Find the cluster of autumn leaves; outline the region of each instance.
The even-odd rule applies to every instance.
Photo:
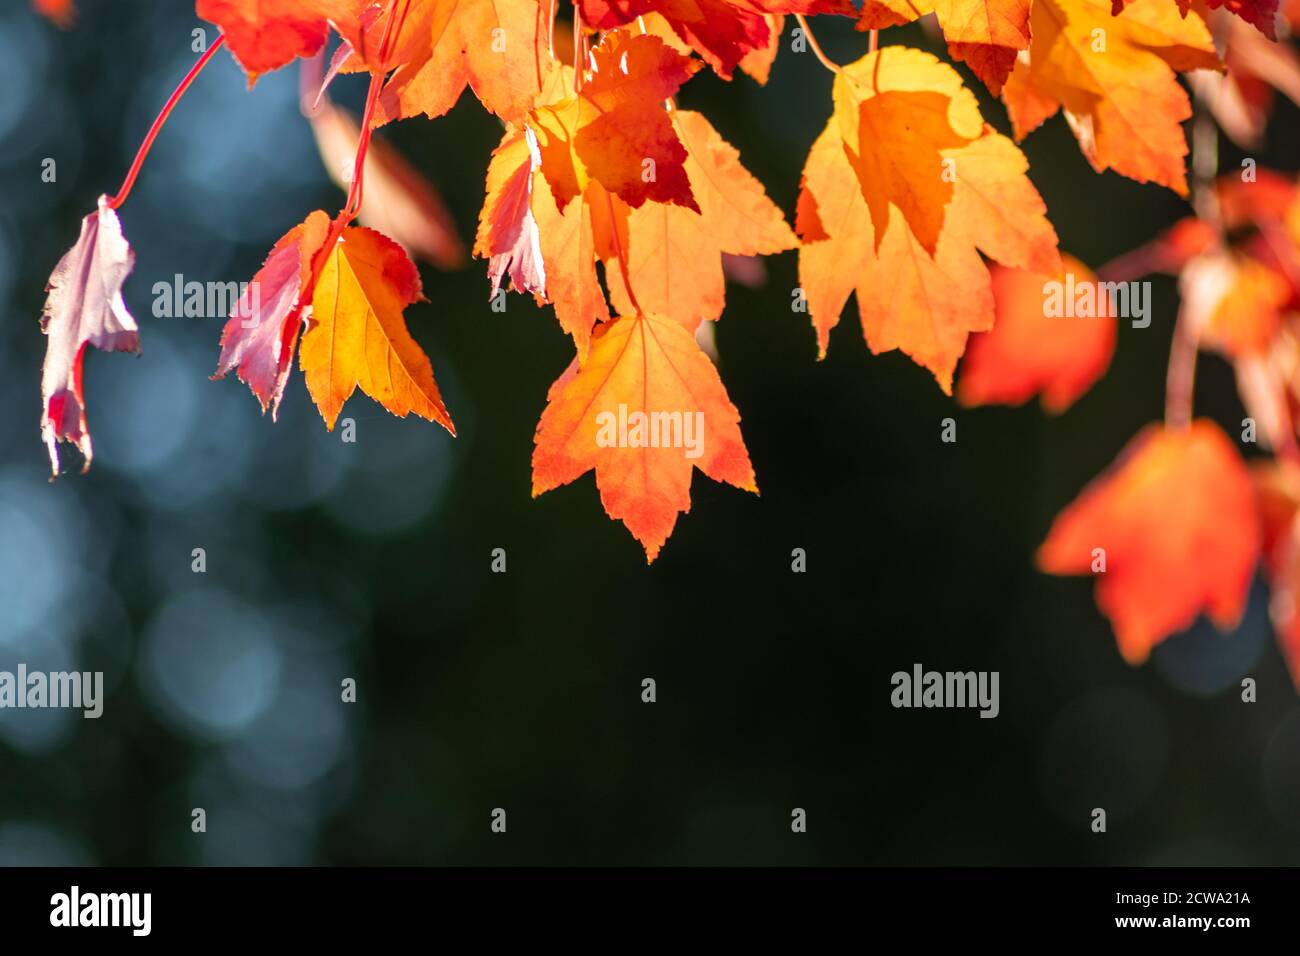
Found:
[[[1300,686],[1300,455],[1296,442],[1296,417],[1300,410],[1300,188],[1292,177],[1252,168],[1225,175],[1204,191],[1199,215],[1185,218],[1147,245],[1102,268],[1103,277],[1122,283],[1155,272],[1179,277],[1180,307],[1172,349],[1165,424],[1147,426],[1121,453],[1115,464],[1058,516],[1038,556],[1040,567],[1054,574],[1095,574],[1098,605],[1112,621],[1122,654],[1133,663],[1144,661],[1156,643],[1187,628],[1204,612],[1224,631],[1239,622],[1258,566],[1269,580],[1274,629],[1296,685]],[[1073,343],[1074,356],[1055,359],[1060,375],[1043,375],[1041,364],[1054,346],[1024,364],[1018,359],[1032,351],[1027,336],[1045,335],[1052,322],[1027,302],[1037,278],[1006,274],[1007,294],[999,296],[996,332],[975,340],[966,360],[960,398],[970,381],[970,396],[1039,390],[1047,407],[1062,409],[1103,372],[1113,347],[1113,329]],[[1192,377],[1197,350],[1219,354],[1233,364],[1246,414],[1239,434],[1230,436],[1208,419],[1190,421]],[[1273,454],[1246,462],[1240,450],[1251,443]],[[1009,373],[994,384],[986,351],[999,353],[990,364]]]
[[[799,302],[810,316],[821,355],[851,295],[871,351],[903,350],[951,394],[958,361],[965,355],[956,395],[963,404],[1020,403],[1038,394],[1049,411],[1063,411],[1106,371],[1116,341],[1115,315],[1055,319],[1044,314],[1044,282],[1094,280],[1084,265],[1063,254],[1017,142],[1061,111],[1091,166],[1189,195],[1184,122],[1193,114],[1183,72],[1226,132],[1244,142],[1260,137],[1274,91],[1300,99],[1300,70],[1277,25],[1300,23],[1300,4],[1281,12],[1271,0],[925,0],[685,0],[206,0],[196,3],[251,79],[301,58],[320,58],[338,34],[323,85],[348,72],[371,77],[365,124],[340,134],[348,144],[391,120],[445,114],[468,88],[504,127],[490,162],[473,252],[486,260],[491,294],[509,288],[551,305],[576,354],[550,390],[532,455],[534,495],[594,471],[603,504],[656,557],[689,501],[693,465],[715,480],[757,490],[736,411],[702,342],[725,308],[724,257],[799,252]],[[1197,196],[1197,214],[1105,274],[1172,271],[1183,276],[1182,339],[1235,361],[1247,403],[1277,458],[1251,475],[1234,444],[1211,422],[1173,420],[1140,434],[1118,464],[1060,515],[1038,557],[1051,573],[1097,573],[1097,600],[1114,625],[1123,654],[1134,662],[1205,610],[1225,626],[1239,616],[1259,557],[1272,577],[1279,630],[1300,684],[1300,618],[1292,595],[1300,578],[1300,474],[1292,415],[1300,390],[1293,315],[1300,289],[1300,210],[1291,181],[1265,174]],[[338,217],[315,211],[277,243],[223,331],[217,376],[234,371],[274,415],[295,360],[328,428],[357,388],[399,416],[414,413],[455,431],[428,359],[406,330],[404,309],[422,297],[419,273],[395,238],[355,225],[364,177]],[[790,18],[798,19],[795,49],[811,49],[835,73],[827,126],[809,148],[793,227],[703,114],[677,108],[673,97],[700,70],[765,82]],[[74,441],[90,461],[80,370],[84,348],[136,349],[139,336],[119,292],[132,263],[111,203],[104,199],[51,279],[43,428],[57,474],[56,441]],[[621,408],[704,416],[704,453],[689,460],[678,447],[614,447],[597,439],[598,419]],[[933,13],[953,60],[963,63],[1007,107],[1015,142],[989,126],[957,68],[921,50],[876,42],[877,32]],[[830,64],[807,32],[809,15],[849,16],[872,37],[867,54],[849,65]],[[70,3],[36,0],[51,15],[67,14]],[[557,15],[573,18],[573,37],[556,28]]]

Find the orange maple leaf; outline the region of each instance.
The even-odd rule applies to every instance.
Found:
[[[885,79],[886,88],[881,89],[881,67],[892,63],[892,56],[875,58],[870,73],[852,68],[842,71],[834,86],[835,116],[848,160],[857,177],[872,219],[877,253],[887,231],[891,206],[899,210],[922,247],[933,256],[954,189],[955,176],[943,176],[944,150],[957,150],[982,135],[984,124],[972,97],[954,73],[946,73],[942,89],[889,88],[890,80],[907,82],[897,65]],[[954,104],[954,97],[966,101]]]
[[[683,165],[686,154],[663,105],[702,64],[671,49],[658,37],[619,32],[606,35],[592,53],[594,74],[578,93],[560,98],[556,94],[528,115],[527,124],[536,137],[542,169],[560,211],[593,180],[635,208],[648,200],[677,203],[698,212]]]
[[[232,54],[248,75],[250,86],[262,74],[284,66],[296,58],[312,56],[324,46],[328,36],[327,18],[314,6],[316,0],[197,0],[196,9],[198,17],[220,26]]]
[[[1206,326],[1202,331],[1205,343],[1234,358],[1264,353],[1283,324],[1283,310],[1292,297],[1292,287],[1283,275],[1251,256],[1244,254],[1224,254],[1218,265],[1224,272],[1222,295],[1209,311]]]
[[[373,71],[399,67],[389,80],[379,100],[375,124],[423,114],[433,119],[448,112],[468,85],[486,108],[508,122],[520,120],[533,106],[550,68],[544,5],[537,0],[411,0],[388,63],[378,63],[377,54],[385,28],[387,13],[340,31],[358,53],[363,47],[373,52],[362,61]],[[355,0],[329,0],[344,5]]]
[[[403,316],[404,308],[422,298],[418,271],[400,246],[381,234],[365,228],[347,228],[321,265],[313,297],[309,326],[301,342],[300,363],[309,391],[329,430],[333,429],[343,405],[357,387],[400,418],[412,413],[442,425],[454,435],[455,431],[440,394],[428,358],[408,332]]]
[[[812,148],[804,170],[796,224],[802,243],[799,259],[800,284],[816,331],[821,355],[849,297],[855,290],[866,341],[875,354],[898,348],[932,371],[944,392],[951,391],[952,374],[970,332],[990,329],[995,314],[988,272],[979,250],[1006,265],[1054,275],[1060,266],[1055,233],[1046,218],[1044,204],[1026,175],[1027,162],[1017,147],[984,124],[973,95],[963,87],[957,72],[928,53],[891,45],[842,69],[836,80],[835,115]],[[928,172],[923,177],[880,155],[894,150],[894,131],[911,123],[912,115],[925,117],[917,132],[899,134]],[[878,170],[893,164],[898,167],[889,177],[863,179],[858,170]],[[880,139],[861,135],[864,112]],[[870,101],[889,95],[886,108],[874,109]]]
[[[1294,176],[1259,167],[1253,180],[1244,179],[1239,173],[1228,173],[1215,181],[1215,193],[1224,227],[1235,230],[1250,226],[1257,226],[1285,217],[1300,196]]]
[[[621,239],[615,248],[605,250],[605,272],[613,305],[622,313],[636,312],[615,259],[621,253],[626,256],[631,286],[643,311],[671,317],[693,330],[702,319],[719,319],[726,301],[722,254],[768,255],[794,248],[799,244],[779,208],[767,196],[761,184],[740,164],[738,151],[725,141],[701,113],[679,110],[672,113],[672,124],[688,153],[684,165],[700,213],[664,203],[647,203],[635,210],[620,209]]]
[[[586,361],[593,326],[610,319],[610,311],[596,273],[595,262],[611,244],[613,198],[596,182],[589,183],[583,195],[560,211],[544,177],[539,172],[534,175],[533,213],[537,224],[541,255],[546,271],[546,300],[552,303],[560,326],[573,337],[580,361]]]
[[[1095,296],[1095,276],[1073,257],[1062,255],[1064,272],[1052,277],[995,265],[990,270],[997,317],[991,331],[974,335],[968,344],[956,393],[962,405],[1019,404],[1040,393],[1043,406],[1050,413],[1062,413],[1100,378],[1110,363],[1116,341],[1117,323],[1105,295]],[[1069,290],[1093,287],[1096,307],[1084,316],[1072,309],[1053,315],[1048,303],[1053,290],[1069,296]],[[1051,281],[1060,284],[1049,290]]]
[[[1131,441],[1110,471],[1096,480],[1057,517],[1036,558],[1041,569],[1051,574],[1096,574],[1096,602],[1114,628],[1120,652],[1132,664],[1144,662],[1153,646],[1190,626],[1204,610],[1222,631],[1235,626],[1242,614],[1262,543],[1254,489],[1247,469],[1233,443],[1213,422],[1199,419],[1183,430],[1150,425]]]
[[[593,335],[588,359],[580,367],[576,360],[551,387],[546,408],[537,427],[533,460],[533,496],[570,482],[594,468],[603,506],[610,517],[621,521],[645,548],[648,561],[653,561],[672,532],[678,514],[689,511],[691,474],[695,466],[712,479],[757,493],[754,474],[740,431],[739,418],[713,365],[681,323],[663,317],[639,315],[601,324]]]
[[[1190,102],[1174,73],[1200,69],[1222,70],[1209,30],[1197,14],[1183,18],[1169,0],[1133,0],[1119,17],[1112,16],[1106,0],[1035,0],[1031,13],[1032,42],[1001,91],[1018,141],[1062,108],[1084,155],[1097,172],[1110,169],[1139,182],[1156,182],[1184,195],[1188,194],[1184,159],[1188,149],[1180,124],[1191,115]]]
[[[929,13],[935,14],[947,42],[950,55],[955,59],[965,61],[995,95],[999,93],[1015,63],[1018,51],[1026,49],[1030,42],[1030,0],[865,0],[856,27],[864,31],[909,23]]]
[[[537,174],[538,155],[529,130],[509,129],[491,159],[475,252],[488,259],[493,295],[507,274],[514,288],[553,303],[561,326],[574,337],[580,361],[585,361],[592,327],[611,316],[594,265],[602,260],[613,303],[622,314],[644,312],[671,317],[693,330],[703,319],[718,319],[726,302],[722,254],[750,255],[773,254],[798,245],[779,208],[768,199],[760,183],[742,167],[736,150],[725,142],[701,114],[674,110],[670,124],[688,152],[683,167],[700,213],[675,204],[648,202],[633,210],[594,181],[560,212],[544,176]],[[621,260],[625,260],[636,301],[626,291]]]
[[[507,276],[514,290],[532,294],[538,302],[551,301],[562,328],[574,338],[580,360],[585,360],[593,325],[611,318],[596,272],[598,222],[606,221],[611,200],[598,183],[590,182],[584,193],[560,212],[542,173],[535,138],[530,130],[511,127],[506,131],[489,164],[484,205],[481,210],[474,254],[489,259],[488,272],[494,296]]]

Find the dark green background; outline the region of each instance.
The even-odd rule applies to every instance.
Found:
[[[296,106],[296,69],[265,77],[251,95],[225,54],[197,82],[160,139],[121,221],[140,258],[125,295],[142,328],[143,357],[89,355],[85,379],[97,464],[49,486],[38,428],[42,285],[99,193],[114,191],[155,111],[191,62],[189,3],[84,0],[80,27],[61,34],[13,2],[0,15],[0,132],[0,620],[0,664],[103,669],[111,686],[100,721],[59,714],[0,714],[0,862],[136,863],[989,864],[1300,862],[1300,708],[1273,640],[1260,585],[1238,634],[1223,639],[1205,625],[1159,648],[1147,667],[1126,667],[1085,580],[1040,577],[1031,560],[1055,513],[1162,409],[1165,362],[1177,295],[1172,279],[1157,279],[1151,328],[1122,328],[1110,374],[1062,418],[1028,408],[961,411],[901,353],[871,357],[851,313],[833,333],[829,358],[818,364],[807,316],[790,312],[796,254],[771,257],[764,289],[731,286],[717,334],[723,378],[741,416],[762,497],[694,479],[692,507],[653,566],[624,528],[604,517],[591,475],[534,501],[530,494],[531,437],[548,389],[572,355],[551,313],[514,294],[504,315],[491,312],[482,262],[450,275],[423,269],[427,302],[408,311],[409,328],[429,353],[462,437],[417,420],[399,422],[359,395],[345,409],[358,423],[355,446],[326,434],[296,371],[277,425],[235,380],[212,383],[220,321],[152,318],[152,284],[178,273],[203,282],[250,279],[273,241],[312,209],[339,207]],[[802,159],[830,113],[830,77],[809,54],[791,53],[788,32],[768,86],[700,75],[678,101],[705,112],[792,219]],[[1090,171],[1060,116],[1023,144],[1064,248],[1094,267],[1150,238],[1188,210],[1173,192]],[[441,189],[469,241],[500,125],[467,94],[449,116],[385,132]],[[913,665],[1001,672],[1001,715],[891,709],[889,676]],[[1210,357],[1200,364],[1197,410],[1233,427],[1242,415],[1229,368]],[[1296,109],[1281,106],[1260,166],[1297,167]],[[844,63],[866,52],[866,37],[824,18],[814,25],[830,55]],[[991,122],[1006,132],[1005,110],[960,66]],[[941,47],[915,27],[888,31],[883,42]],[[356,109],[362,82],[342,79],[335,94]],[[339,680],[358,679],[359,703],[338,703]],[[1090,808],[1108,808],[1109,833],[1089,832]],[[1238,700],[1241,677],[1258,679],[1259,703]],[[508,834],[489,833],[492,808],[508,810]],[[190,808],[207,809],[208,833],[190,833]],[[509,573],[490,574],[490,551],[506,548]],[[207,575],[190,573],[191,548],[207,549]],[[807,809],[808,833],[790,833],[791,808]],[[939,442],[943,417],[957,418],[958,443]],[[39,181],[43,157],[59,161],[57,184]],[[640,702],[642,678],[658,681],[658,703]],[[790,573],[794,547],[807,549],[808,573]]]

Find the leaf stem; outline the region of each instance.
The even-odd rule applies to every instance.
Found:
[[[841,72],[841,67],[828,58],[818,43],[804,14],[795,13],[796,19],[802,29],[810,47],[816,57],[825,68],[833,73]]]
[[[364,166],[373,132],[373,117],[388,68],[388,60],[409,10],[410,0],[393,0],[388,21],[381,42],[379,54],[380,69],[372,74],[363,116],[348,199],[340,218],[345,225],[359,214],[363,200],[364,186]],[[401,13],[396,13],[401,3]]]
[[[1184,429],[1190,424],[1193,413],[1196,367],[1199,347],[1199,330],[1191,319],[1192,312],[1184,303],[1178,313],[1172,338],[1166,377],[1165,424],[1166,429]],[[1218,168],[1218,131],[1207,111],[1199,104],[1192,130],[1193,205],[1199,217],[1222,231],[1222,225],[1213,184]]]
[[[134,185],[144,161],[169,116],[189,87],[225,42],[225,34],[219,34],[217,38],[195,63],[173,92],[152,124],[140,147],[121,187],[115,196],[108,200],[108,206],[116,210],[126,201]]]
[[[315,255],[307,284],[299,291],[300,301],[311,303],[324,265],[347,227],[359,214],[363,199],[364,164],[372,136],[373,117],[379,95],[388,71],[388,60],[409,8],[410,0],[394,0],[389,12],[395,15],[399,4],[403,4],[400,16],[390,16],[380,43],[379,58],[380,70],[372,72],[347,202],[336,218],[332,221],[324,243]]]
[[[1184,307],[1179,310],[1172,339],[1166,380],[1165,425],[1167,429],[1184,429],[1191,423],[1198,344],[1196,332],[1188,318],[1189,310]]]
[[[575,1],[574,7],[573,36],[574,53],[573,76],[573,89],[575,93],[581,93],[583,86],[583,74],[586,67],[584,48],[584,40],[582,30],[582,17]]]
[[[627,292],[630,303],[640,317],[644,313],[638,301],[632,286],[625,252],[618,234],[617,220],[611,197],[607,191],[605,194],[611,221],[611,234],[624,286]]]
[[[879,33],[879,29],[873,29],[869,31],[869,36],[868,53],[875,53],[878,49]]]
[[[554,38],[555,23],[557,14],[557,0],[549,0],[548,27],[547,37],[549,58],[553,62],[555,61]]]

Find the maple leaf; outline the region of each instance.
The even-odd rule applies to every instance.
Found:
[[[1095,314],[1048,315],[1049,282],[1059,283],[1055,290],[1068,296],[1073,288],[1096,288],[1093,273],[1072,257],[1062,255],[1064,272],[1054,277],[998,266],[990,268],[997,317],[991,331],[972,336],[966,351],[956,396],[963,405],[1019,404],[1040,393],[1043,407],[1052,414],[1065,411],[1104,374],[1113,354],[1118,326],[1105,295],[1097,295]]]
[[[251,86],[261,74],[281,68],[296,58],[313,56],[323,47],[328,37],[328,23],[310,0],[197,0],[196,12],[199,17],[220,27],[232,54],[247,74]]]
[[[855,12],[850,0],[575,0],[584,24],[602,31],[620,27],[651,13],[661,18],[685,46],[696,51],[723,78],[730,79],[735,68],[756,54],[770,62],[779,26],[772,17],[787,14],[831,14],[852,16]],[[750,62],[766,75],[760,60]]]
[[[672,113],[672,124],[688,153],[684,167],[701,212],[697,213],[679,206],[648,202],[638,209],[622,211],[626,221],[625,236],[616,249],[606,250],[606,274],[612,302],[621,313],[635,311],[614,258],[625,254],[632,288],[643,311],[672,317],[693,330],[702,319],[718,319],[726,301],[722,254],[767,255],[793,248],[799,243],[778,208],[766,195],[761,184],[740,164],[738,152],[719,135],[702,114],[678,109]]]
[[[683,165],[686,153],[662,104],[702,65],[674,51],[657,37],[619,32],[607,35],[592,53],[594,74],[581,91],[532,110],[526,123],[536,136],[543,171],[560,211],[593,180],[635,208],[648,200],[677,203],[698,212]]]
[[[309,10],[331,22],[343,40],[334,57],[331,71],[347,73],[367,71],[382,75],[427,55],[430,42],[429,27],[434,10],[444,5],[444,0],[300,0],[299,6],[304,12]],[[390,37],[389,18],[394,12],[399,17],[391,29],[397,32]],[[389,42],[385,50],[385,36]]]
[[[1163,233],[1158,239],[1160,243],[1159,254],[1162,266],[1174,273],[1191,259],[1212,247],[1218,238],[1214,227],[1194,217],[1188,217],[1177,222]]]
[[[835,116],[848,160],[856,175],[872,218],[877,252],[885,237],[891,206],[900,210],[915,237],[926,251],[933,255],[954,188],[953,178],[943,176],[944,150],[961,148],[980,136],[984,124],[972,95],[966,91],[955,73],[946,73],[940,89],[880,89],[879,67],[892,63],[892,58],[879,57],[872,63],[873,74],[851,67],[841,72],[834,86]],[[904,80],[903,71],[896,67],[883,81]],[[963,128],[954,128],[954,118]]]
[[[488,258],[493,295],[507,274],[515,288],[554,303],[561,326],[574,337],[580,360],[585,360],[592,326],[610,317],[595,269],[596,260],[603,260],[612,298],[619,311],[630,315],[638,310],[625,289],[620,260],[624,259],[641,311],[672,317],[693,330],[702,319],[718,319],[725,301],[723,253],[743,255],[772,254],[798,245],[779,209],[766,196],[761,185],[740,165],[737,151],[724,141],[701,114],[674,110],[670,123],[688,153],[683,165],[700,213],[672,204],[649,202],[634,210],[593,182],[560,212],[544,176],[536,175],[540,157],[528,131],[508,130],[490,162],[486,197],[480,220],[476,254]]]
[[[766,46],[753,49],[744,55],[737,64],[739,68],[761,85],[766,85],[770,75],[770,71],[780,47],[781,36],[784,30],[784,16],[766,13],[765,18],[769,31],[769,40]]]
[[[857,24],[857,29],[865,31],[908,23],[933,12],[943,32],[951,57],[964,61],[996,96],[1014,67],[1018,52],[1027,48],[1030,42],[1030,0],[865,0]]]
[[[744,44],[757,43],[732,62],[735,52],[725,58],[717,56],[706,46],[697,47],[680,36],[677,29],[660,13],[650,12],[638,18],[637,23],[646,33],[661,38],[669,47],[687,56],[698,52],[719,76],[729,80],[737,67],[765,86],[780,46],[781,34],[784,28],[784,16],[764,13],[763,18],[768,33],[766,42],[759,43],[757,36],[764,28],[756,23],[751,24],[754,37],[746,38]]]
[[[1256,169],[1254,181],[1247,181],[1237,174],[1230,174],[1220,177],[1215,184],[1215,194],[1224,226],[1229,229],[1240,229],[1247,226],[1259,227],[1263,224],[1283,218],[1300,194],[1293,178],[1269,169]]]
[[[1209,9],[1225,8],[1257,29],[1271,40],[1276,40],[1275,19],[1279,5],[1278,0],[1202,0]],[[1112,0],[1112,13],[1117,16],[1131,4],[1131,0]],[[1192,7],[1192,0],[1176,0],[1179,11],[1183,17],[1187,17]]]
[[[1026,176],[1027,161],[1011,142],[984,125],[974,98],[954,70],[927,53],[891,45],[842,69],[836,79],[835,116],[814,144],[804,170],[795,226],[802,240],[799,258],[800,285],[817,334],[820,356],[848,298],[855,290],[866,341],[875,354],[898,348],[932,371],[944,392],[950,392],[953,370],[971,331],[985,331],[993,325],[994,305],[989,278],[980,250],[1005,265],[1053,275],[1060,267],[1055,234],[1046,218],[1044,204]],[[915,106],[918,130],[898,134],[928,171],[928,180],[900,167],[879,178],[863,177],[861,171],[889,168],[895,130],[912,122],[908,104]],[[884,139],[861,136],[864,110]],[[885,108],[872,108],[869,101],[888,95]]]
[[[134,267],[134,254],[123,235],[119,220],[106,196],[99,197],[97,211],[84,217],[77,242],[59,261],[49,279],[41,326],[48,342],[42,377],[42,434],[48,450],[53,478],[59,473],[57,442],[66,441],[76,444],[84,458],[83,472],[89,469],[94,454],[87,423],[83,387],[83,361],[87,345],[103,351],[139,352],[138,326],[126,307],[120,290]]]
[[[309,326],[302,339],[299,361],[309,391],[330,431],[344,404],[357,387],[400,418],[412,413],[442,425],[454,435],[455,429],[443,403],[428,358],[406,329],[403,309],[422,298],[419,272],[399,245],[383,235],[367,228],[347,228],[322,263],[313,296]]]
[[[1222,294],[1209,310],[1202,336],[1206,344],[1221,351],[1231,358],[1264,353],[1283,324],[1283,310],[1292,297],[1291,286],[1283,275],[1251,256],[1241,254],[1231,256],[1225,255],[1214,264],[1223,270]]]
[[[221,379],[233,369],[258,399],[264,412],[269,408],[274,419],[283,396],[307,303],[302,300],[302,291],[310,286],[314,262],[326,242],[330,228],[330,219],[325,212],[315,211],[278,241],[236,305],[223,331],[218,366],[213,378]]]
[[[1035,0],[1031,14],[1032,42],[1001,91],[1018,141],[1062,108],[1086,158],[1097,172],[1110,169],[1139,182],[1154,182],[1187,196],[1184,158],[1188,150],[1180,124],[1191,115],[1190,102],[1174,73],[1200,69],[1222,70],[1207,26],[1197,15],[1183,19],[1169,0],[1133,0],[1119,17],[1113,17],[1105,0]]]
[[[367,47],[373,55],[360,58],[374,71],[383,72],[399,66],[384,88],[376,114],[375,125],[422,114],[434,119],[452,108],[468,85],[487,109],[507,121],[518,121],[534,106],[550,68],[544,5],[537,0],[412,0],[388,63],[378,63],[377,53],[386,24],[387,13],[370,22],[339,29],[357,52]]]
[[[530,129],[508,128],[490,161],[474,254],[489,259],[488,272],[493,297],[507,276],[516,291],[532,294],[538,302],[551,301],[562,328],[573,337],[580,358],[585,360],[592,326],[611,317],[595,269],[597,248],[592,210],[587,196],[594,196],[599,205],[609,202],[599,184],[590,182],[585,193],[560,211],[540,170],[540,155]]]
[[[664,3],[664,0],[575,0],[574,4],[585,26],[599,30],[607,30],[627,24],[639,17],[653,12]]]
[[[1096,601],[1114,628],[1120,653],[1132,664],[1144,662],[1153,646],[1190,626],[1205,610],[1221,631],[1234,627],[1242,615],[1262,542],[1250,474],[1233,444],[1213,422],[1199,419],[1183,430],[1150,425],[1131,441],[1110,471],[1098,479],[1058,515],[1036,558],[1041,570],[1064,575],[1096,573]]]
[[[504,278],[508,277],[514,289],[545,298],[546,281],[537,223],[533,211],[533,190],[534,174],[540,163],[536,142],[528,129],[510,128],[494,151],[488,166],[485,201],[480,213],[474,255],[489,258],[488,273],[493,297],[497,293]]]
[[[689,510],[692,469],[697,467],[709,477],[757,493],[753,470],[739,428],[739,418],[712,363],[699,347],[694,336],[679,323],[661,316],[620,317],[597,328],[586,363],[575,362],[551,387],[546,408],[537,427],[533,460],[533,495],[538,496],[594,469],[604,508],[610,517],[623,522],[653,561],[672,532],[678,515]]]
[[[610,247],[612,230],[617,227],[611,220],[612,199],[597,182],[589,183],[583,195],[560,211],[541,172],[535,174],[532,208],[538,228],[540,252],[545,269],[545,297],[554,307],[557,319],[564,330],[573,337],[580,362],[586,360],[592,329],[597,323],[610,321],[610,311],[594,267],[602,249]]]

